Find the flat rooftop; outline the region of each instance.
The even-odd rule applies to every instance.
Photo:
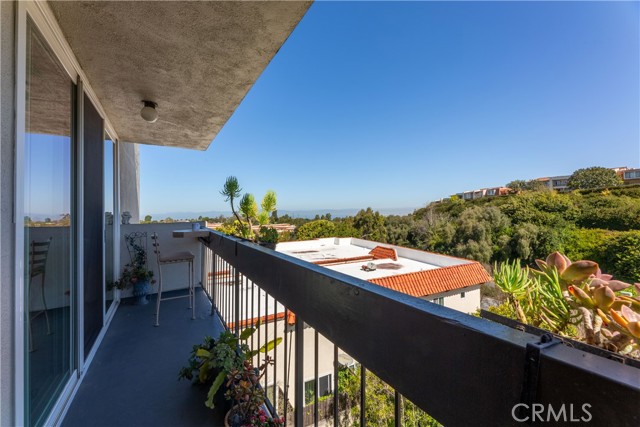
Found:
[[[481,265],[474,261],[392,245],[355,238],[323,238],[314,240],[278,243],[276,251],[358,278],[415,296],[421,297],[482,284],[492,279]]]

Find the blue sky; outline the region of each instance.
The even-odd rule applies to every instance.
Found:
[[[593,2],[315,2],[206,152],[141,145],[141,213],[228,210],[219,191],[227,175],[236,175],[244,189],[260,198],[268,188],[277,191],[280,210],[417,207],[459,191],[504,184],[512,180],[566,174],[587,166],[640,166],[640,11],[638,2],[597,3]]]

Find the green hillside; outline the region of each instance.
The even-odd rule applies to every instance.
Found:
[[[568,193],[558,193],[554,191],[526,191],[508,196],[483,198],[467,202],[456,198],[440,203],[433,203],[405,217],[387,217],[386,224],[389,242],[474,259],[484,263],[519,258],[528,264],[556,250],[563,252],[572,260],[589,259],[598,262],[603,270],[622,280],[640,282],[640,186],[602,190],[576,191]]]

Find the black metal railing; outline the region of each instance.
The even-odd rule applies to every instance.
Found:
[[[395,425],[402,425],[402,399],[408,399],[446,426],[566,425],[583,423],[593,426],[640,426],[640,370],[551,341],[483,319],[462,313],[303,261],[218,232],[211,232],[208,237],[200,239],[205,247],[203,285],[212,302],[212,306],[229,330],[237,332],[260,319],[262,323],[250,344],[255,348],[280,335],[284,342],[271,352],[275,364],[262,380],[276,410],[287,418],[287,425],[305,426],[305,378],[311,377],[313,424],[319,424],[319,364],[330,357],[333,369],[332,388],[332,424],[338,426],[344,406],[338,388],[339,365],[348,354],[360,367],[361,382],[359,414],[346,422],[365,426],[365,390],[367,369],[395,389]]]

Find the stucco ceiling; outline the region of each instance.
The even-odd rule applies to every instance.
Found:
[[[122,141],[205,150],[233,113],[251,87],[298,23],[310,5],[311,1],[266,1],[258,2],[178,1],[49,1],[50,6],[71,47],[116,131]],[[160,119],[151,125],[139,117],[143,99],[156,102]]]

